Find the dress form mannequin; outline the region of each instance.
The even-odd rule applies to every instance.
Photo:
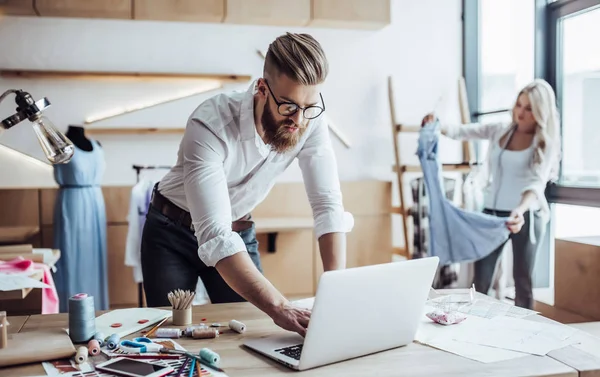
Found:
[[[79,149],[89,152],[93,150],[93,145],[91,141],[85,136],[85,130],[82,126],[69,125],[66,135]]]
[[[54,217],[54,248],[61,250],[61,257],[56,265],[57,269],[53,275],[59,299],[59,312],[68,312],[68,303],[71,296],[80,292],[84,292],[93,297],[95,310],[105,310],[109,308],[108,290],[107,231],[106,210],[101,186],[105,168],[104,151],[96,140],[86,137],[84,127],[70,124],[65,134],[74,144],[76,151],[68,164],[54,164],[54,176],[59,188],[55,202]]]

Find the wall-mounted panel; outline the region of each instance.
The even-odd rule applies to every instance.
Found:
[[[27,226],[34,227],[39,227],[39,194],[37,189],[6,189],[0,191],[0,227],[23,227]]]
[[[273,25],[284,26],[306,26],[310,20],[311,8],[310,0],[227,0],[225,22],[239,24]]]
[[[36,16],[33,4],[33,0],[0,0],[0,15],[19,16]]]
[[[209,22],[218,23],[222,22],[225,16],[225,0],[134,0],[134,19],[139,20],[152,20],[169,21],[192,22]]]
[[[309,26],[316,27],[348,28],[357,29],[379,29],[391,24],[391,19],[390,0],[312,0],[312,19]]]
[[[40,16],[47,17],[65,17],[88,18],[125,19],[132,19],[132,1],[130,0],[36,0],[35,4]]]

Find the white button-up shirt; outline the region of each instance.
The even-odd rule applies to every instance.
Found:
[[[349,232],[353,226],[352,215],[344,211],[335,155],[330,141],[328,128],[324,114],[310,121],[306,130],[296,146],[286,153],[275,153],[258,135],[254,121],[254,107],[255,81],[245,93],[219,94],[203,102],[190,116],[178,153],[177,163],[159,184],[159,191],[176,205],[190,212],[199,247],[198,252],[200,259],[208,266],[215,266],[219,260],[241,251],[246,251],[246,246],[238,233],[232,231],[232,221],[239,219],[250,213],[267,195],[278,177],[294,160],[298,158],[308,198],[313,211],[316,238],[330,232]]]

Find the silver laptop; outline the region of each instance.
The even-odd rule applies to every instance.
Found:
[[[296,370],[304,370],[406,345],[413,342],[439,261],[437,257],[419,259],[325,272],[320,278],[305,339],[294,333],[267,336],[246,339],[243,345]]]

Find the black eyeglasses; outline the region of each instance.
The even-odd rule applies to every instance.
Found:
[[[295,103],[291,102],[279,102],[276,98],[267,81],[265,80],[270,93],[278,107],[278,113],[283,116],[291,116],[295,114],[298,110],[303,110],[303,117],[306,119],[312,119],[316,118],[322,114],[325,110],[325,106],[322,95],[323,94],[319,93],[320,97],[323,107],[313,105],[303,108]]]

